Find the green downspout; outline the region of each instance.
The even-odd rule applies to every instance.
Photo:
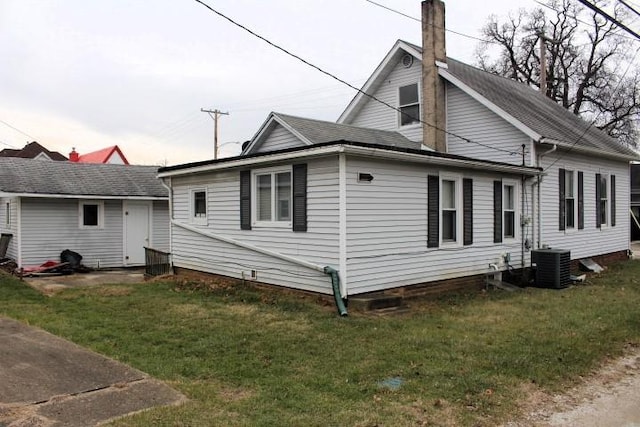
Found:
[[[334,298],[336,306],[341,317],[342,316],[346,316],[348,315],[340,290],[340,281],[338,273],[335,269],[327,265],[324,269],[324,273],[331,276],[332,285]]]

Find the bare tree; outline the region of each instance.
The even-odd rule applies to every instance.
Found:
[[[491,16],[482,31],[487,41],[479,45],[476,54],[479,65],[482,69],[540,88],[540,60],[539,43],[542,36],[546,49],[546,95],[564,107],[590,121],[621,142],[634,147],[638,146],[638,121],[640,117],[640,74],[633,64],[637,45],[614,25],[595,13],[585,10],[570,0],[551,0],[548,5],[552,11],[548,15],[544,9],[523,10],[510,14],[506,22],[499,23],[496,16]],[[613,12],[617,19],[624,20],[624,11],[618,7]]]

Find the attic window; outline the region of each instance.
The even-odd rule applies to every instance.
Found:
[[[420,111],[419,96],[418,83],[400,87],[399,92],[400,126],[404,126],[416,124],[420,122]]]

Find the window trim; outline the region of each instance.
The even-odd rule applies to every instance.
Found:
[[[251,221],[252,227],[288,228],[291,228],[293,224],[293,206],[294,196],[293,189],[294,185],[293,180],[293,169],[292,165],[283,166],[251,170]],[[289,212],[289,220],[274,220],[277,206],[275,186],[275,176],[280,173],[289,173],[290,177]],[[272,187],[271,198],[272,219],[267,221],[263,220],[258,220],[258,200],[257,177],[263,175],[271,175],[271,189]]]
[[[80,229],[85,229],[89,230],[94,229],[104,229],[104,201],[100,200],[80,200],[78,204],[79,212],[79,225],[78,223]],[[84,225],[84,205],[98,205],[98,225]]]
[[[195,224],[202,225],[207,225],[208,223],[209,210],[208,203],[208,192],[206,187],[194,187],[189,189],[189,216],[190,222]],[[200,193],[204,191],[205,197],[205,209],[204,216],[196,216],[195,211],[195,197],[196,193]]]
[[[520,196],[517,181],[508,179],[502,179],[502,207],[501,211],[502,219],[502,233],[503,241],[512,241],[519,238],[519,229],[518,225]],[[506,231],[505,213],[508,211],[505,208],[506,194],[505,187],[513,187],[513,236],[507,236]]]
[[[463,218],[464,214],[463,207],[462,175],[459,174],[443,173],[439,176],[439,207],[438,211],[439,219],[439,240],[440,246],[447,247],[454,247],[463,246],[464,235],[463,224]],[[456,212],[455,226],[456,240],[444,240],[444,228],[443,213],[445,209],[443,209],[443,198],[444,194],[443,187],[443,181],[453,181],[455,190],[455,214]]]
[[[396,93],[397,99],[398,112],[397,117],[397,125],[399,129],[409,129],[413,127],[417,127],[421,125],[422,108],[421,89],[421,82],[417,80],[417,82],[405,84],[397,87]],[[406,87],[411,86],[416,84],[417,90],[417,102],[413,103],[405,104],[401,104],[400,99],[400,89]],[[418,107],[418,121],[416,122],[406,124],[402,125],[402,108],[415,106],[416,104]]]

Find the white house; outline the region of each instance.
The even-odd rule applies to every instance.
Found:
[[[32,159],[10,158],[0,158],[0,233],[12,235],[6,256],[15,259],[19,267],[39,265],[48,260],[58,260],[62,251],[67,249],[80,253],[83,257],[83,264],[89,267],[116,267],[145,265],[144,250],[145,246],[165,251],[169,250],[169,220],[168,191],[156,177],[158,167],[102,164],[78,164],[67,162],[44,162]]]
[[[525,268],[531,265],[531,249],[550,247],[571,250],[571,258],[621,258],[629,250],[629,162],[636,154],[529,87],[447,58],[444,47],[444,5],[438,0],[423,1],[423,48],[398,40],[335,124],[272,112],[239,157],[160,168],[159,175],[171,189],[171,250],[175,267],[324,293],[333,293],[332,282],[324,273],[338,272],[340,297],[401,287],[433,286],[446,280],[464,284],[480,283],[489,269]]]

